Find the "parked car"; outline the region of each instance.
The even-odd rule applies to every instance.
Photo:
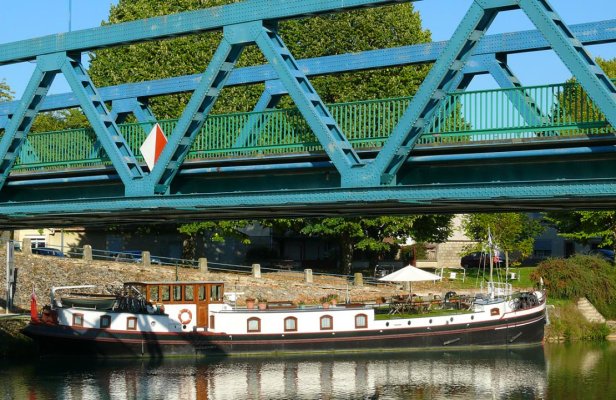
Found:
[[[402,263],[398,262],[381,262],[376,265],[374,273],[374,277],[377,279],[381,278],[403,267]]]
[[[615,255],[614,250],[606,249],[593,249],[588,252],[588,255],[593,255],[603,259],[613,264],[615,260],[614,257]]]
[[[480,252],[476,252],[465,255],[461,259],[461,266],[464,268],[479,268],[485,264],[487,264],[490,262],[487,259],[488,256],[484,253]]]
[[[125,251],[112,253],[111,256],[115,261],[122,262],[129,262],[142,263],[142,250],[127,250]],[[154,256],[150,256],[150,262],[153,264],[162,264],[161,260]]]
[[[59,257],[65,257],[64,253],[61,251],[57,249],[44,247],[37,247],[31,249],[33,255],[34,254]]]

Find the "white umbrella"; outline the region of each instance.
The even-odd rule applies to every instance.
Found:
[[[385,276],[379,279],[379,281],[406,282],[411,282],[411,294],[412,292],[412,282],[425,281],[430,281],[441,280],[441,277],[437,275],[423,270],[418,268],[411,265],[409,265],[401,269]]]

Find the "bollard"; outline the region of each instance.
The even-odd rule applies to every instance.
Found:
[[[255,278],[261,278],[261,275],[260,264],[252,264],[252,276]]]
[[[150,267],[151,265],[150,251],[142,251],[142,265],[145,267]]]
[[[91,245],[84,245],[83,248],[83,260],[86,261],[91,261],[93,260],[92,253],[92,249]]]
[[[362,273],[355,273],[354,276],[354,285],[359,287],[363,287],[363,277]]]
[[[31,248],[32,250],[31,243],[31,239],[29,238],[24,238],[22,244],[22,252],[27,255],[31,255],[32,253]]]
[[[313,283],[313,274],[312,269],[305,269],[304,272],[305,279],[305,283]]]
[[[208,273],[208,269],[207,258],[199,258],[198,261],[199,268],[200,272],[204,273]]]

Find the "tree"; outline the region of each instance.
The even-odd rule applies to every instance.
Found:
[[[185,258],[195,259],[195,240],[198,235],[208,234],[211,241],[220,243],[224,242],[225,238],[236,238],[241,240],[245,244],[250,244],[250,240],[248,236],[242,229],[248,226],[252,221],[239,220],[235,221],[220,221],[216,222],[206,221],[196,222],[180,225],[177,230],[180,233],[187,236],[183,243],[183,252]]]
[[[421,19],[410,2],[390,6],[357,10],[281,22],[279,29],[280,34],[294,56],[298,59],[338,54],[427,42],[431,40],[430,33],[421,29]],[[96,85],[103,86],[200,73],[204,71],[221,39],[221,32],[211,32],[171,39],[93,51],[89,72]],[[310,79],[325,103],[399,96],[412,95],[427,74],[428,66],[408,66],[372,71],[359,72]],[[163,2],[151,0],[120,0],[117,6],[111,6],[109,23],[117,23],[126,21],[236,2],[231,0],[170,0]],[[263,84],[232,88],[224,88],[213,112],[250,111],[263,90]],[[182,94],[151,99],[150,103],[155,115],[161,119],[178,118],[191,94]],[[238,66],[257,65],[266,61],[255,46],[249,46],[239,60]]]
[[[4,79],[0,82],[0,102],[12,101],[14,98],[14,93]]]
[[[418,216],[400,217],[386,216],[374,218],[329,218],[262,221],[262,224],[272,227],[278,231],[291,230],[304,235],[327,238],[333,241],[340,247],[341,273],[350,274],[353,254],[357,249],[382,254],[400,246],[410,238],[420,241],[443,242],[451,235],[451,215],[423,215]]]
[[[589,244],[593,241],[600,240],[599,246],[604,247],[609,247],[616,250],[616,211],[575,211],[573,212],[549,212],[545,214],[545,219],[554,226],[557,231],[559,236],[575,240],[583,244]]]
[[[482,243],[488,243],[488,230],[490,231],[493,242],[505,253],[505,264],[507,270],[510,264],[510,256],[514,253],[518,253],[521,258],[526,258],[532,254],[534,246],[535,237],[543,232],[544,229],[538,220],[531,217],[527,214],[521,213],[494,213],[492,214],[468,214],[463,219],[462,226],[463,230],[468,237],[479,242],[471,251],[481,251]]]

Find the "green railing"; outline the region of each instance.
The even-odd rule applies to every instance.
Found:
[[[558,138],[613,134],[613,130],[577,83],[562,84],[506,89],[450,93],[433,122],[418,141],[418,146],[454,143],[459,145],[515,139],[532,140],[549,137]],[[188,160],[233,157],[252,157],[292,153],[323,152],[322,147],[297,109],[282,109],[263,112],[210,115],[189,151]],[[30,134],[15,166],[15,170],[50,169],[82,167],[110,164],[103,150],[98,150],[96,136],[90,128]],[[411,97],[335,104],[329,106],[331,112],[353,147],[359,150],[379,148],[384,144],[411,101]],[[140,161],[139,148],[147,135],[142,124],[122,124],[120,129],[130,147]],[[159,122],[167,136],[175,129],[176,119]]]

